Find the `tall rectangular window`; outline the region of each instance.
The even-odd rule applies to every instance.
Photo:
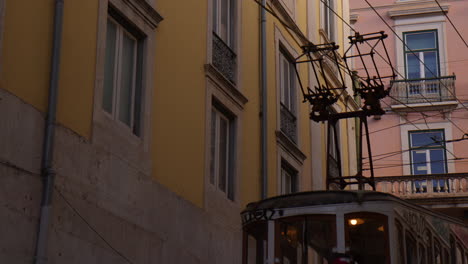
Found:
[[[282,160],[281,165],[281,194],[289,194],[294,193],[298,191],[298,175],[297,171],[288,164]]]
[[[229,199],[234,200],[234,152],[235,131],[234,118],[218,107],[213,107],[211,112],[210,139],[211,137],[210,148],[210,183],[216,186],[216,188],[225,193]]]
[[[212,14],[213,26],[212,49],[212,65],[227,79],[232,83],[236,85],[237,71],[237,57],[235,44],[236,42],[236,35],[235,24],[237,15],[236,10],[236,2],[239,0],[213,0],[213,10]]]
[[[106,44],[104,78],[104,84],[102,102],[102,107],[104,111],[111,115],[113,119],[117,120],[131,129],[134,134],[140,135],[141,103],[141,83],[142,53],[142,35],[137,33],[134,29],[127,25],[129,23],[118,17],[113,17],[110,13],[107,23]]]
[[[233,48],[235,43],[235,19],[236,15],[235,8],[236,0],[213,0],[213,30],[219,38],[223,40],[229,47]]]
[[[445,146],[444,130],[430,130],[428,131],[410,131],[410,144],[411,166],[412,175],[431,174],[441,174],[447,172]],[[444,191],[447,186],[445,180],[434,180],[433,183],[434,191]],[[416,189],[425,192],[427,187],[425,181],[416,181]]]
[[[297,130],[296,103],[297,99],[296,90],[296,77],[295,66],[292,60],[288,54],[282,49],[280,49],[279,60],[279,65],[280,109],[280,121],[281,131],[287,136],[295,143],[297,139]]]
[[[406,74],[408,79],[414,79],[438,77],[439,75],[439,60],[437,36],[437,30],[428,30],[430,31],[408,32],[404,32],[405,48]]]
[[[328,39],[331,41],[335,40],[334,39],[334,15],[335,15],[332,10],[334,10],[334,4],[333,0],[324,0],[320,2],[321,6],[321,27],[327,35]]]

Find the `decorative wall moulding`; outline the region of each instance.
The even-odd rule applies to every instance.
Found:
[[[407,16],[426,15],[434,15],[441,14],[441,10],[437,4],[427,3],[423,3],[425,4],[409,5],[404,5],[398,6],[388,11],[388,15],[392,18],[395,19]],[[450,5],[441,5],[442,9],[445,13],[448,13]]]

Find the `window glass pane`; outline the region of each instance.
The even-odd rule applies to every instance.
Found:
[[[287,59],[283,56],[284,59],[282,60],[283,66],[283,72],[281,73],[284,77],[283,78],[283,88],[284,98],[283,103],[286,107],[286,108],[290,109],[290,105],[289,82],[290,84],[289,77],[289,67]]]
[[[445,143],[443,143],[444,139],[442,131],[435,131],[433,132],[411,132],[411,146],[414,147],[424,147],[437,146],[441,146]]]
[[[309,258],[307,263],[313,263],[314,257],[315,255],[317,260],[324,260],[332,255],[334,250],[337,246],[336,235],[336,215],[312,215],[307,217],[307,227],[306,240],[308,248],[308,256]]]
[[[229,121],[224,118],[220,118],[219,120],[220,124],[219,137],[219,180],[218,184],[220,189],[225,192],[226,192],[227,176],[227,172],[228,164],[227,166],[228,158],[228,122]]]
[[[406,43],[409,49],[415,51],[413,50],[428,49],[435,49],[436,47],[436,31],[432,31],[428,32],[422,32],[405,34],[406,38]]]
[[[216,139],[217,135],[216,130],[216,124],[217,112],[213,110],[212,109],[211,118],[211,135],[210,154],[210,183],[214,184],[215,182],[215,164],[216,144]]]
[[[294,65],[290,63],[289,66],[289,71],[290,79],[289,77],[290,83],[289,82],[290,100],[290,109],[293,114],[295,113],[295,101],[296,95],[295,84],[296,76],[295,74]]]
[[[218,33],[219,29],[219,23],[218,18],[219,14],[218,10],[219,0],[213,0],[213,18],[212,16],[213,22],[213,31]]]
[[[431,173],[435,174],[436,173],[445,173],[445,161],[444,150],[442,149],[431,149],[430,151],[431,169]]]
[[[425,69],[425,78],[437,77],[439,75],[438,72],[437,52],[433,51],[423,52],[424,56],[424,62],[426,66],[424,69]]]
[[[407,257],[406,255],[407,260],[406,264],[417,264],[417,250],[416,243],[414,239],[410,233],[406,232],[406,251]]]
[[[115,67],[116,45],[117,27],[112,21],[108,20],[107,22],[106,45],[105,59],[104,74],[103,99],[102,104],[103,109],[107,112],[112,114],[113,108],[114,83]]]
[[[351,255],[358,264],[365,264],[389,263],[388,254],[389,256],[387,226],[387,216],[373,213],[353,213],[345,215],[346,247],[348,250],[347,254]]]
[[[134,75],[135,77],[135,65],[136,41],[125,33],[123,33],[122,44],[121,74],[121,79],[119,99],[119,120],[130,126],[131,126],[132,109],[133,95],[135,84]]]
[[[418,53],[415,54],[411,53],[407,53],[406,55],[407,61],[407,78],[410,79],[417,79],[421,78],[420,66],[420,62],[418,57],[416,56]]]
[[[281,262],[279,263],[288,264],[302,264],[303,254],[303,234],[304,218],[300,218],[295,221],[293,220],[287,220],[279,222],[280,224],[281,235],[279,240],[280,250],[279,254]]]
[[[221,20],[220,31],[219,33],[221,38],[224,42],[228,44],[229,38],[228,40],[229,32],[229,0],[222,0],[221,2],[220,0],[221,10]]]
[[[412,156],[413,160],[412,164],[413,168],[413,174],[417,175],[420,174],[428,174],[427,162],[426,157],[426,150],[415,150],[413,151],[412,152]]]
[[[231,48],[234,48],[235,44],[235,29],[236,7],[235,9],[236,1],[238,0],[230,0],[229,3],[230,3],[229,10],[230,15],[229,24],[229,43],[228,43]]]

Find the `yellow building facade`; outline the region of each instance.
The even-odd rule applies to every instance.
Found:
[[[0,258],[10,263],[111,263],[240,263],[242,231],[240,213],[247,203],[268,197],[301,191],[326,189],[326,125],[309,120],[310,105],[304,102],[294,67],[305,38],[315,43],[338,42],[343,53],[348,33],[334,13],[319,0],[213,0],[191,1],[149,0],[40,0],[36,1],[0,0],[0,105],[1,121],[0,154],[1,196],[6,205],[0,210],[4,237],[0,242]],[[354,120],[342,120],[340,124],[339,143],[342,147],[341,160],[344,174],[356,173],[355,135]],[[309,65],[301,64],[298,68],[300,80],[305,86],[314,87],[315,81]],[[347,20],[347,1],[326,0],[332,10]],[[347,93],[337,104],[334,111],[341,112],[358,107]],[[337,75],[327,74],[330,82],[338,82]],[[275,15],[262,10],[262,4]]]

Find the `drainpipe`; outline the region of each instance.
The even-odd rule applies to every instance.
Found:
[[[262,8],[266,6],[266,0],[262,0],[261,13],[261,72],[262,106],[262,124],[261,128],[262,162],[262,183],[261,194],[262,199],[267,198],[268,183],[268,179],[267,144],[267,99],[267,73],[266,50],[266,12],[264,8]]]
[[[52,165],[54,146],[54,138],[56,115],[58,87],[61,44],[62,34],[63,18],[64,0],[55,0],[55,7],[53,40],[52,55],[48,101],[48,106],[46,119],[41,166],[41,175],[43,179],[43,192],[40,212],[40,216],[34,260],[34,264],[40,264],[47,263],[47,247],[49,223],[52,206],[52,200],[54,189],[55,172]]]

